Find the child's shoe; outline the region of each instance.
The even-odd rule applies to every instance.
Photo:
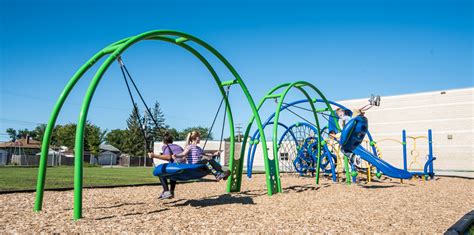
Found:
[[[169,191],[164,191],[160,196],[159,198],[160,200],[165,199],[170,199],[174,197],[174,195]]]
[[[223,180],[227,180],[231,173],[230,170],[228,170],[224,172],[219,172],[216,176],[216,178],[218,181]]]

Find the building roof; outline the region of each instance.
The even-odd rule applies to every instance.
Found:
[[[30,139],[29,140],[25,139],[21,138],[23,139],[18,139],[15,141],[6,142],[0,143],[0,148],[10,148],[19,147],[33,149],[40,149],[41,147],[41,143],[38,141]]]
[[[109,144],[101,144],[99,147],[101,151],[119,152],[121,151],[114,146]]]

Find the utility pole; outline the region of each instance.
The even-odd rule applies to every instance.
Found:
[[[236,126],[237,132],[237,136],[238,136],[237,140],[238,142],[242,142],[241,138],[242,134],[242,123],[238,123]]]

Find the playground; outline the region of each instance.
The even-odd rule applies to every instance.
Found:
[[[465,57],[466,45],[450,39],[452,32],[445,33],[445,28],[458,32],[460,6],[447,1],[442,4],[457,7],[452,21],[440,21],[436,29],[424,30],[431,16],[445,15],[443,5],[420,3],[423,7],[413,11],[420,22],[412,22],[407,2],[386,25],[380,23],[396,4],[379,6],[375,19],[366,16],[364,6],[342,12],[337,3],[331,11],[319,1],[310,8],[295,11],[293,3],[287,3],[271,18],[264,17],[278,3],[262,4],[254,13],[274,25],[268,27],[241,7],[249,3],[230,3],[223,8],[247,13],[239,17],[221,9],[205,13],[219,3],[185,3],[192,12],[166,8],[168,3],[161,2],[129,19],[129,14],[139,5],[90,3],[102,14],[90,14],[83,5],[70,10],[86,15],[66,21],[70,14],[60,9],[48,10],[54,17],[42,23],[49,26],[61,22],[61,27],[33,30],[34,24],[18,27],[23,21],[12,19],[5,31],[17,31],[4,40],[8,59],[4,74],[21,83],[2,78],[2,97],[21,92],[7,101],[0,122],[20,126],[4,128],[8,141],[0,143],[0,233],[204,233],[209,234],[246,233],[292,234],[323,233],[474,234],[473,122],[473,88],[465,87],[472,73],[472,56]],[[86,31],[104,23],[79,19],[106,15],[115,25],[91,33]],[[19,14],[28,7],[7,3],[8,7],[16,10],[15,17],[23,16],[32,22],[43,18]],[[181,29],[178,21],[157,20],[167,14],[183,18],[184,25],[200,25]],[[472,42],[472,26],[457,36],[464,41]],[[346,15],[360,14],[351,26],[335,13]],[[35,48],[19,40],[27,37],[23,31],[35,36]],[[209,27],[222,19],[222,29]],[[71,22],[80,22],[81,32],[76,29]],[[439,12],[429,12],[431,5],[436,5]],[[44,9],[62,4],[48,4]],[[231,17],[235,22],[224,22]]]
[[[392,164],[382,156],[380,147],[370,131],[369,119],[365,115],[383,104],[381,96],[372,95],[362,107],[349,108],[329,99],[315,84],[302,80],[280,84],[271,89],[256,103],[244,81],[225,57],[209,44],[193,35],[173,30],[153,30],[117,41],[99,51],[76,72],[65,87],[52,112],[43,138],[37,178],[36,193],[12,194],[2,195],[2,223],[5,232],[41,231],[46,232],[158,232],[162,231],[257,232],[314,232],[318,231],[339,232],[347,231],[358,232],[443,232],[460,217],[472,208],[473,180],[436,176],[435,167],[436,157],[431,129],[426,130],[427,136],[408,136],[403,129],[401,142],[403,162],[401,168]],[[173,137],[161,131],[131,71],[127,67],[122,56],[128,48],[145,40],[169,43],[184,49],[197,58],[209,71],[222,97],[208,133],[221,126],[219,149],[212,153],[206,152],[207,138],[200,144],[201,133],[193,132],[188,133],[185,149],[173,143]],[[148,170],[162,186],[113,187],[109,189],[84,188],[84,133],[88,113],[96,88],[111,64],[117,61],[134,110],[138,114],[138,105],[143,106],[155,125],[163,142],[161,149],[153,149],[154,141],[147,138],[145,126],[138,120],[148,156],[166,161]],[[45,192],[50,140],[57,119],[63,105],[76,84],[98,61],[102,61],[89,86],[82,105],[75,136],[73,191]],[[231,89],[240,90],[252,113],[240,143],[236,142],[234,118],[231,105],[238,100],[231,93]],[[208,60],[195,47],[206,50],[229,71],[233,79],[223,80]],[[420,160],[416,142],[410,148],[406,140],[410,139],[424,139],[427,143],[426,157]],[[263,158],[264,174],[255,175],[253,167],[256,157]],[[227,163],[220,161],[223,145],[229,145]],[[224,144],[224,130],[229,130],[229,140]],[[104,174],[112,178],[114,169]],[[177,181],[181,182],[176,192],[174,188]],[[294,96],[299,94],[302,99],[294,100]],[[189,157],[184,162],[177,157]],[[243,178],[245,165],[247,179]],[[223,179],[227,182],[211,183]],[[224,171],[221,164],[230,170]]]
[[[34,199],[34,193],[24,193],[0,195],[1,232],[17,232],[21,233],[30,231],[43,232],[143,232],[191,232],[200,231],[208,233],[235,232],[299,233],[325,231],[333,233],[350,231],[355,233],[376,232],[416,233],[420,231],[427,233],[442,233],[468,211],[472,209],[473,180],[448,177],[439,177],[428,183],[413,180],[401,185],[397,180],[383,179],[370,185],[362,184],[355,184],[348,186],[342,183],[335,184],[329,179],[322,179],[319,186],[314,184],[314,178],[283,175],[283,192],[268,198],[265,188],[264,174],[257,174],[250,180],[243,180],[243,190],[239,193],[228,194],[224,192],[225,183],[208,181],[185,184],[179,184],[179,194],[173,199],[162,201],[156,200],[162,188],[158,186],[125,187],[105,189],[84,189],[84,212],[88,216],[78,221],[71,220],[73,191],[55,192],[47,191],[45,195],[45,205],[43,213],[35,213],[30,209]],[[197,218],[190,222],[188,218]]]

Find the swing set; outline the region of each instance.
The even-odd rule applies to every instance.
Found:
[[[52,132],[59,114],[67,98],[79,80],[99,61],[106,57],[95,73],[88,87],[81,107],[76,129],[74,156],[74,201],[73,218],[78,221],[82,216],[83,176],[84,130],[90,105],[96,89],[104,74],[113,62],[118,61],[132,102],[136,111],[137,107],[132,95],[128,78],[146,107],[148,114],[151,113],[131,76],[121,58],[122,53],[135,44],[146,40],[167,42],[184,49],[189,52],[195,57],[207,68],[215,82],[222,96],[221,107],[224,102],[226,113],[223,120],[228,119],[229,133],[229,148],[231,176],[227,182],[227,192],[240,192],[241,180],[241,175],[242,162],[234,156],[235,142],[235,128],[230,103],[228,97],[228,87],[233,86],[240,87],[253,114],[253,118],[261,132],[264,141],[263,129],[257,108],[251,95],[241,77],[225,57],[209,44],[194,36],[182,32],[170,30],[153,30],[120,40],[107,46],[94,55],[79,68],[66,85],[59,97],[52,111],[43,137],[38,175],[34,211],[42,211],[47,165],[48,153]],[[224,66],[234,78],[230,80],[222,80],[207,58],[198,51],[204,49]],[[271,186],[267,185],[269,195],[273,193]],[[264,150],[264,158],[268,158],[268,153]],[[147,134],[142,130],[145,140]],[[157,126],[157,121],[153,120]]]

